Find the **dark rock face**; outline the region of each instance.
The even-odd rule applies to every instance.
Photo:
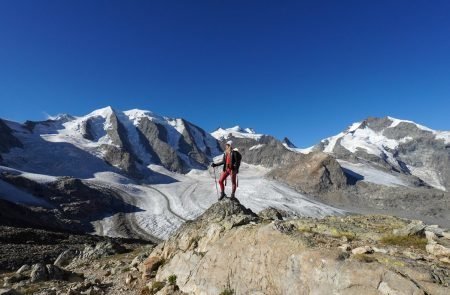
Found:
[[[160,164],[172,171],[184,173],[189,171],[191,167],[202,169],[206,168],[214,155],[206,143],[206,139],[209,135],[203,130],[187,121],[182,119],[181,122],[185,128],[174,146],[169,143],[169,137],[167,129],[162,125],[147,118],[142,118],[137,127],[143,144],[151,155],[155,163]],[[195,134],[199,135],[197,138],[202,140],[202,147],[199,146],[195,139]]]
[[[292,148],[296,148],[296,146],[288,139],[290,138],[285,137],[282,142],[282,143],[287,145],[287,147]]]
[[[157,164],[161,164],[168,169],[172,171],[180,172],[184,172],[183,162],[180,157],[168,142],[168,136],[166,128],[160,124],[152,121],[147,118],[142,118],[139,123],[138,129],[141,135],[141,142],[146,142],[145,146],[147,150],[151,155],[153,161]]]
[[[288,164],[301,155],[289,150],[279,141],[271,136],[262,136],[258,141],[253,139],[245,138],[237,138],[232,136],[223,141],[223,145],[228,140],[233,140],[233,147],[238,148],[242,156],[243,161],[250,164],[261,165],[270,168]]]
[[[200,166],[207,167],[210,157],[212,156],[209,148],[207,148],[203,151],[198,147],[193,134],[195,132],[201,133],[202,138],[206,138],[206,134],[204,131],[197,127],[184,120],[181,120],[186,128],[183,132],[179,142],[180,151],[184,154],[189,155],[189,159],[191,160],[191,165],[196,165],[200,164]]]
[[[109,118],[109,122],[112,127],[107,129],[107,135],[111,138],[113,145],[103,145],[102,148],[105,152],[105,161],[111,165],[118,167],[123,170],[128,174],[134,177],[139,178],[143,176],[138,170],[136,165],[138,161],[132,150],[131,145],[128,139],[127,133],[125,128],[119,120],[116,114],[112,113]]]
[[[4,153],[8,152],[11,148],[18,147],[23,147],[22,143],[12,134],[12,130],[0,119],[0,153]]]
[[[314,152],[309,154],[300,156],[287,165],[273,169],[267,176],[285,183],[295,188],[300,191],[307,193],[316,193],[344,188],[347,184],[347,178],[344,173],[339,164],[332,156],[319,152]]]

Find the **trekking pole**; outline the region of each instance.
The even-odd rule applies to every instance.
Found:
[[[219,197],[218,184],[217,186],[216,172],[215,167],[213,167],[214,171],[215,186],[216,186],[217,197]]]

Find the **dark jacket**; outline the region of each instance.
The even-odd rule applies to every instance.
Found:
[[[231,153],[231,168],[234,173],[238,173],[239,171],[240,164],[241,160],[241,154],[236,150],[232,150]],[[215,164],[215,166],[218,166],[223,165],[223,170],[225,173],[226,169],[226,151],[223,155],[222,161],[218,163]]]

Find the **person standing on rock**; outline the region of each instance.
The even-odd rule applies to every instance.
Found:
[[[218,200],[222,200],[226,196],[224,191],[225,189],[225,182],[227,177],[231,175],[232,185],[232,191],[231,198],[235,198],[235,194],[237,186],[237,173],[238,175],[242,156],[236,148],[234,150],[232,147],[233,142],[229,140],[226,144],[226,148],[223,157],[222,161],[218,163],[212,163],[211,166],[215,167],[223,165],[223,171],[219,180],[220,190],[221,188],[221,193]]]

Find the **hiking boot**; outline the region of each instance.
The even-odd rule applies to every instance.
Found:
[[[221,200],[225,197],[226,197],[226,194],[223,192],[221,192],[221,193],[218,200],[220,201]]]
[[[235,193],[232,193],[230,197],[230,199],[235,200],[237,200],[236,196],[235,198]]]

